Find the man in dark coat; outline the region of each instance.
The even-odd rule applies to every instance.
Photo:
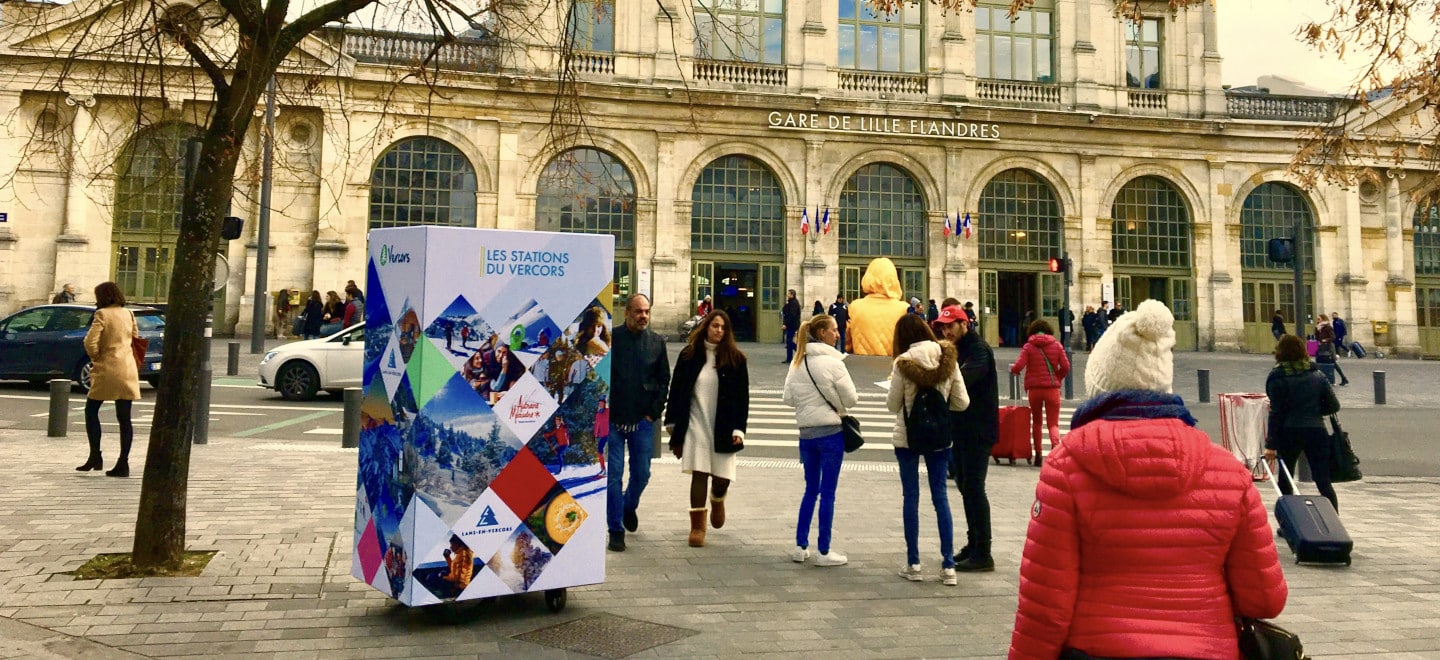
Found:
[[[796,350],[795,337],[801,322],[801,307],[794,288],[787,291],[787,299],[782,310],[782,322],[784,330],[784,340],[787,352],[787,356],[783,363],[790,363]]]
[[[610,425],[606,459],[607,471],[607,523],[609,534],[609,551],[625,551],[625,532],[638,529],[638,503],[650,477],[650,462],[653,457],[655,424],[661,419],[669,389],[670,368],[664,339],[650,329],[650,300],[646,295],[636,293],[628,299],[625,308],[625,324],[613,332],[610,356],[612,363],[609,396]],[[625,453],[631,452],[631,471],[628,487],[621,489],[626,466]]]
[[[954,343],[957,350],[957,362],[971,401],[966,410],[952,413],[953,444],[958,471],[957,485],[961,493],[967,526],[967,543],[955,557],[956,571],[969,572],[994,571],[994,563],[991,551],[991,515],[985,484],[991,450],[999,438],[999,411],[998,378],[993,351],[978,333],[969,331],[969,318],[959,306],[945,306],[933,324],[943,338]]]
[[[836,348],[842,353],[846,352],[845,348],[846,344],[846,327],[849,319],[848,308],[843,295],[837,295],[834,303],[831,304],[828,309],[828,315],[832,316],[836,322],[839,335],[839,344]]]

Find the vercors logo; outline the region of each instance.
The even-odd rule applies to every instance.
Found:
[[[393,247],[388,245],[382,245],[379,256],[380,260],[380,266],[385,266],[389,264],[410,263],[410,254],[407,252],[396,252]]]

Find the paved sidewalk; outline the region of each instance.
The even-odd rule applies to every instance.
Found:
[[[349,576],[355,452],[331,447],[218,438],[194,450],[189,505],[189,547],[220,551],[201,577],[76,582],[67,573],[98,552],[128,551],[141,479],[112,479],[71,469],[83,459],[83,440],[47,440],[40,432],[0,430],[0,448],[15,459],[0,465],[0,655],[0,657],[248,656],[303,657],[576,657],[571,653],[516,638],[557,624],[608,615],[679,628],[663,630],[681,638],[632,657],[733,657],[744,654],[796,657],[1000,657],[1006,650],[1014,615],[1019,557],[1037,472],[1029,467],[992,467],[990,481],[999,571],[964,577],[956,589],[940,585],[933,519],[922,505],[922,550],[927,580],[912,584],[893,575],[903,556],[897,476],[890,461],[850,462],[840,481],[835,547],[850,556],[849,566],[823,569],[788,561],[802,476],[790,460],[744,460],[729,501],[730,521],[699,550],[685,546],[687,480],[674,461],[659,461],[627,553],[609,554],[606,583],[570,591],[568,608],[557,616],[547,611],[539,595],[521,595],[478,604],[413,610],[398,605]],[[1440,479],[1379,478],[1341,487],[1342,511],[1357,545],[1353,568],[1297,567],[1282,548],[1292,596],[1280,622],[1301,634],[1312,657],[1440,658],[1440,513],[1431,503]],[[592,654],[615,648],[613,626],[580,641]]]

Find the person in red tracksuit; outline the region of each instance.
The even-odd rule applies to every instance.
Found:
[[[1018,605],[1009,653],[1010,660],[1051,660],[1074,657],[1239,660],[1235,616],[1272,619],[1283,611],[1289,594],[1265,506],[1245,465],[1208,438],[1173,389],[1174,315],[1159,301],[1148,300],[1117,319],[1096,344],[1084,370],[1090,398],[1077,409],[1066,442],[1054,449],[1040,472],[1022,556]]]
[[[1036,457],[1035,463],[1038,468],[1042,463],[1041,440],[1042,424],[1048,428],[1052,449],[1059,446],[1061,440],[1059,428],[1060,389],[1064,379],[1070,370],[1070,364],[1063,347],[1055,338],[1053,328],[1044,320],[1036,320],[1029,325],[1026,332],[1028,338],[1016,362],[1009,367],[1012,374],[1025,373],[1024,385],[1027,390],[1032,422],[1032,441]]]

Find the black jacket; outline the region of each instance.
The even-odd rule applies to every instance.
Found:
[[[1272,333],[1283,335],[1285,332],[1285,323],[1282,316],[1278,314],[1272,316]]]
[[[993,446],[999,439],[999,416],[998,373],[992,349],[976,332],[967,332],[956,344],[958,365],[970,399],[970,404],[966,410],[952,413],[955,418],[955,434],[952,438],[957,445],[963,443],[977,443],[986,447]]]
[[[831,304],[828,310],[828,314],[834,318],[838,327],[842,332],[845,329],[849,319],[848,310],[848,306],[843,303],[836,302]]]
[[[1266,449],[1278,449],[1277,440],[1283,440],[1283,430],[1305,428],[1324,428],[1324,417],[1339,411],[1340,405],[1329,383],[1321,372],[1312,364],[1306,371],[1294,372],[1278,366],[1269,373],[1266,384],[1266,392],[1270,400],[1269,427],[1265,445]]]
[[[618,425],[629,425],[637,423],[647,416],[653,420],[661,419],[670,382],[670,367],[664,339],[648,328],[637,333],[622,324],[612,332],[610,398],[609,403],[611,422]]]
[[[784,304],[782,311],[782,318],[785,330],[798,330],[800,323],[801,308],[798,299],[791,299]]]
[[[743,358],[738,366],[717,368],[718,382],[718,397],[715,422],[715,427],[712,431],[714,439],[714,450],[718,453],[733,453],[744,448],[733,443],[733,431],[738,430],[743,433],[747,428],[749,395],[748,368]],[[695,384],[706,360],[704,349],[700,348],[695,355],[686,356],[683,352],[677,361],[669,394],[669,401],[665,414],[664,426],[673,426],[669,440],[672,450],[678,447],[682,448],[690,417],[690,412]]]
[[[1082,319],[1082,326],[1087,335],[1098,334],[1101,328],[1101,323],[1100,316],[1097,312],[1091,311],[1083,314]]]
[[[318,335],[324,321],[322,317],[323,311],[323,306],[321,302],[317,300],[308,300],[304,308],[305,320],[302,329],[302,334],[307,335]]]

